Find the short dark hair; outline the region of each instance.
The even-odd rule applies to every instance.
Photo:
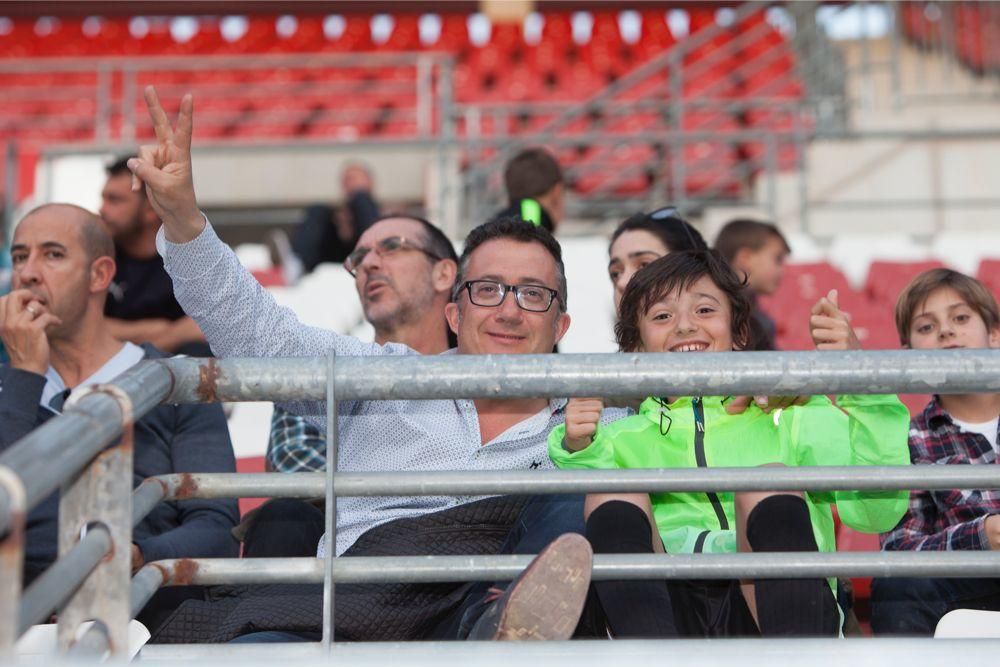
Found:
[[[757,251],[773,238],[779,240],[784,247],[786,253],[790,254],[791,250],[787,241],[781,232],[774,224],[750,219],[734,219],[727,223],[720,231],[715,242],[715,249],[719,251],[726,261],[731,263],[741,249],[748,248],[752,251]]]
[[[131,175],[131,171],[128,166],[128,160],[132,159],[135,155],[126,155],[118,157],[111,163],[105,167],[106,172],[109,177],[113,177],[123,174],[127,174]]]
[[[131,176],[132,173],[127,164],[130,159],[137,156],[131,155],[125,155],[117,158],[111,163],[105,167],[106,172],[109,178],[117,177],[123,175],[127,175]],[[145,188],[140,188],[137,192],[141,198],[145,198],[146,194]]]
[[[615,335],[621,351],[630,352],[640,350],[642,343],[638,323],[650,307],[675,291],[687,289],[702,277],[707,276],[729,299],[731,311],[731,330],[734,346],[738,349],[747,348],[751,337],[751,302],[747,295],[746,280],[741,278],[715,250],[673,252],[657,259],[638,271],[629,282],[622,297],[619,309],[619,318],[615,326]]]
[[[981,317],[989,331],[1000,327],[1000,313],[997,302],[992,293],[982,282],[959,272],[945,268],[936,268],[924,272],[917,276],[903,289],[898,298],[895,309],[895,322],[901,345],[910,346],[910,328],[917,311],[937,289],[950,288],[960,295],[965,303]]]
[[[453,291],[453,300],[457,299],[462,285],[465,281],[470,258],[475,249],[487,242],[499,239],[507,239],[523,243],[537,243],[543,246],[553,258],[557,268],[558,290],[557,302],[561,313],[567,310],[567,284],[560,246],[552,234],[543,228],[527,223],[517,216],[504,216],[474,228],[467,237],[459,261],[455,287]]]
[[[707,251],[708,247],[700,232],[677,214],[670,215],[662,218],[655,218],[643,211],[632,215],[626,219],[617,227],[612,235],[609,247],[625,232],[639,230],[646,231],[657,237],[667,248],[669,252],[675,252],[689,250]]]
[[[425,218],[405,213],[390,213],[382,215],[374,220],[369,227],[373,226],[378,223],[390,219],[400,219],[412,221],[421,225],[425,236],[424,241],[426,245],[426,249],[441,259],[447,259],[458,262],[458,256],[452,243],[442,230]]]
[[[521,151],[507,162],[504,172],[504,181],[509,200],[514,203],[524,199],[537,197],[547,193],[558,184],[564,182],[564,176],[561,167],[553,155],[545,149],[540,147],[533,147]]]

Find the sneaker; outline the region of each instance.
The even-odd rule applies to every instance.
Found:
[[[542,550],[538,555],[482,615],[471,631],[468,639],[517,640],[567,640],[573,635],[586,600],[590,582],[593,554],[589,543],[582,535],[569,533],[559,537]]]

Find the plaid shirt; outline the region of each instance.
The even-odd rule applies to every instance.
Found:
[[[277,472],[312,472],[325,470],[326,439],[319,429],[300,416],[292,414],[279,407],[275,406],[272,418],[271,433],[266,453],[266,457],[272,469]]]
[[[1000,513],[1000,489],[962,490],[912,491],[908,511],[895,529],[880,536],[883,550],[990,550],[988,537],[985,532],[985,519],[990,515]],[[912,464],[998,464],[998,454],[984,436],[967,432],[956,426],[936,395],[922,412],[911,421],[909,444]]]

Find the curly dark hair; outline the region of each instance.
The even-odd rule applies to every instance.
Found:
[[[619,310],[619,318],[615,326],[616,338],[621,351],[634,352],[642,348],[639,326],[640,320],[650,307],[675,291],[687,289],[704,276],[708,276],[712,281],[729,299],[731,310],[731,332],[735,349],[747,348],[750,340],[751,303],[746,290],[746,280],[738,275],[715,250],[673,252],[654,261],[637,272],[628,283],[622,298]]]

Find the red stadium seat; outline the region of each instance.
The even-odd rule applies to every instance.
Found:
[[[492,25],[489,44],[495,46],[505,54],[512,55],[522,49],[524,43],[522,33],[523,29],[520,23],[499,22]]]
[[[977,278],[987,286],[993,293],[998,300],[1000,300],[1000,259],[982,259],[977,271]]]
[[[779,347],[783,349],[810,349],[814,348],[809,332],[808,320],[811,307],[832,289],[838,289],[841,307],[849,311],[864,297],[854,292],[841,272],[828,263],[790,264],[785,266],[783,278],[776,293],[770,296],[760,296],[760,306],[774,318],[777,328]]]
[[[799,118],[797,110],[787,110],[781,107],[751,108],[744,114],[749,129],[766,131],[771,135],[774,142],[774,156],[779,170],[789,170],[798,167],[799,153],[796,133],[799,129],[808,130],[807,119]],[[769,146],[763,141],[752,141],[744,144],[743,149],[748,158],[759,164],[760,168],[766,168]]]
[[[286,38],[279,38],[275,44],[281,51],[290,51],[307,53],[324,51],[332,48],[332,43],[326,37],[324,27],[325,16],[304,15],[299,17],[296,31],[290,36]]]
[[[422,49],[419,30],[419,16],[407,13],[401,13],[394,17],[395,21],[392,32],[386,42],[377,49],[383,51],[416,51]]]
[[[567,12],[552,12],[544,14],[544,22],[542,30],[542,41],[559,44],[565,47],[571,45],[573,41],[572,18],[571,14]]]
[[[468,33],[468,17],[464,14],[444,14],[442,18],[441,31],[437,41],[429,47],[433,49],[456,54],[459,60],[464,59],[470,47]]]
[[[577,176],[574,180],[574,191],[583,194],[592,194],[596,192],[605,192],[620,195],[634,195],[646,192],[650,185],[649,169],[656,157],[654,150],[646,144],[623,144],[615,147],[605,146],[591,150],[577,165]]]
[[[370,27],[370,17],[366,15],[349,15],[345,17],[346,22],[344,31],[333,45],[338,51],[354,52],[361,51],[368,51],[373,49]]]
[[[864,289],[866,293],[873,302],[890,308],[894,307],[899,294],[910,281],[919,274],[927,270],[944,266],[940,261],[910,262],[874,261],[870,266]]]
[[[641,26],[640,37],[637,43],[629,47],[633,58],[637,62],[641,62],[657,56],[675,45],[676,40],[665,20],[665,12],[660,8],[659,10],[643,10],[641,16]]]

